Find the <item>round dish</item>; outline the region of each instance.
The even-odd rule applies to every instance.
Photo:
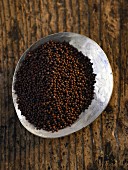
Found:
[[[102,112],[106,107],[110,99],[112,93],[113,87],[113,77],[112,70],[106,55],[99,45],[88,37],[79,34],[68,32],[64,32],[62,33],[58,33],[50,35],[39,40],[26,50],[19,60],[14,73],[12,87],[12,92],[13,102],[19,119],[22,124],[27,130],[36,135],[41,137],[48,138],[55,138],[65,136],[77,131],[88,125],[94,121]],[[69,42],[72,45],[80,51],[82,51],[82,53],[90,58],[92,63],[93,63],[93,70],[96,75],[95,92],[94,99],[93,99],[91,104],[88,109],[81,113],[78,120],[73,124],[72,123],[71,127],[67,127],[54,133],[43,130],[37,130],[33,125],[29,123],[23,115],[21,115],[21,111],[18,108],[17,100],[17,96],[15,93],[14,86],[16,73],[20,65],[24,59],[26,55],[26,53],[36,48],[40,45],[50,40],[53,40],[62,42],[63,41]]]

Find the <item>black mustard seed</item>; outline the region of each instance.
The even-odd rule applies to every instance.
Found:
[[[96,76],[93,72],[92,64],[87,56],[85,56],[74,47],[66,42],[60,42],[50,41],[29,52],[28,52],[24,60],[16,74],[16,79],[14,87],[16,93],[18,97],[17,103],[22,115],[24,115],[29,122],[34,125],[37,129],[41,129],[54,132],[64,128],[71,125],[78,119],[81,112],[88,108],[91,103],[94,96],[94,90],[95,78]]]

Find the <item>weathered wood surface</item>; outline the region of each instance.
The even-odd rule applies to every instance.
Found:
[[[18,0],[0,0],[0,170],[84,170],[128,170],[128,0]],[[20,123],[17,117],[12,103],[11,90],[12,78],[16,64],[22,53],[33,43],[37,40],[49,34],[63,31],[69,31],[84,34],[95,40],[103,49],[106,53],[112,66],[114,77],[114,88],[111,100],[105,111],[89,126],[69,136],[58,139],[43,139],[30,134]]]

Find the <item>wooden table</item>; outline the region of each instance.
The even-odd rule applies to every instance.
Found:
[[[0,0],[0,170],[70,170],[128,170],[128,0],[29,0]],[[104,50],[108,57],[112,67],[114,76],[114,88],[111,100],[107,108],[91,125],[71,135],[58,139],[45,139],[37,137],[27,131],[20,123],[15,112],[12,100],[11,89],[13,73],[18,60],[24,51],[33,43],[37,40],[43,37],[56,32],[62,32],[64,31],[69,31],[79,33],[88,36],[96,41]]]

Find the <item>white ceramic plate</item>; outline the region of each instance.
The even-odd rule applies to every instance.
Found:
[[[48,138],[55,138],[65,136],[77,131],[88,125],[94,121],[102,112],[106,107],[110,99],[112,93],[113,87],[113,77],[112,70],[106,55],[99,45],[88,37],[79,34],[68,32],[62,32],[64,33],[59,33],[53,34],[39,40],[30,47],[25,52],[21,57],[16,67],[13,78],[12,88],[12,92],[13,102],[19,119],[22,124],[27,130],[36,135],[41,137]],[[94,72],[97,76],[96,75],[95,91],[95,95],[93,100],[91,104],[88,109],[81,113],[78,120],[70,127],[67,127],[54,133],[43,130],[37,130],[33,125],[29,123],[23,115],[21,115],[21,111],[18,108],[17,100],[17,96],[15,93],[14,86],[15,80],[15,76],[20,64],[21,64],[25,57],[27,52],[32,50],[36,48],[40,45],[50,40],[56,40],[61,42],[65,40],[75,47],[85,55],[88,56],[93,64],[93,68]]]

